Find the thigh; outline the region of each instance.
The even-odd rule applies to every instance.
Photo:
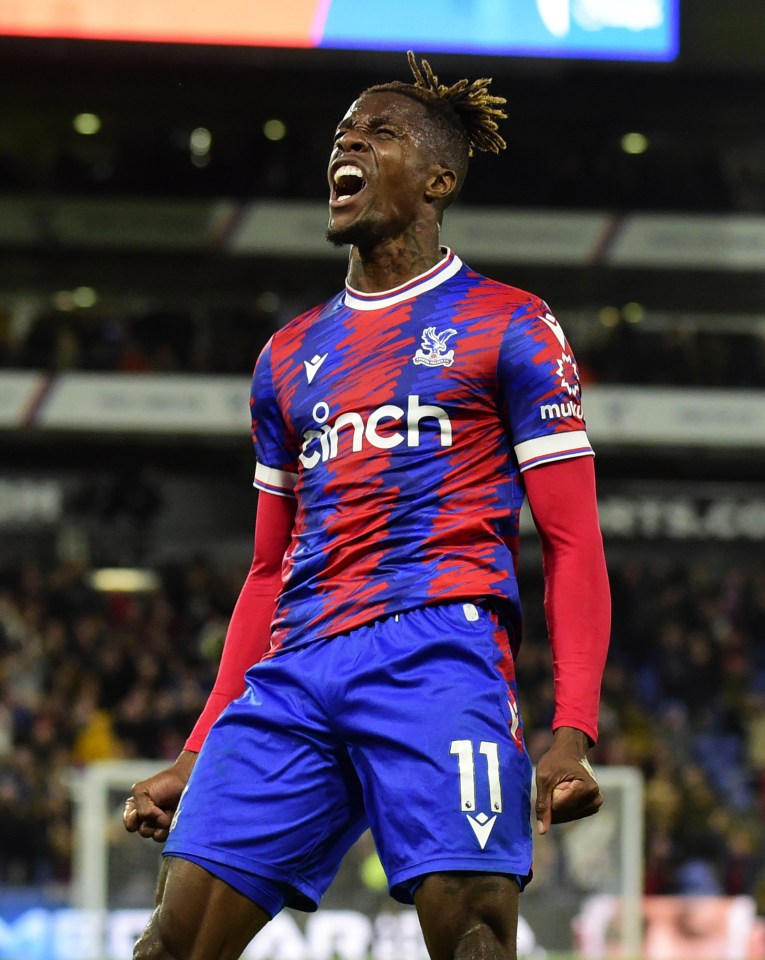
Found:
[[[486,960],[515,960],[516,952],[519,899],[519,886],[514,878],[482,873],[440,873],[427,876],[417,890],[414,898],[425,941],[432,960],[448,960],[480,956]]]
[[[360,784],[344,747],[333,734],[321,702],[311,696],[311,657],[294,654],[260,664],[248,672],[246,693],[226,709],[210,732],[191,775],[166,844],[166,854],[188,858],[228,880],[245,893],[253,886],[246,878],[264,878],[283,887],[285,903],[269,905],[272,914],[283,905],[314,909],[348,848],[366,827]],[[237,884],[236,872],[244,878]]]
[[[136,960],[173,958],[177,960],[206,960],[211,957],[221,960],[238,960],[247,945],[270,918],[263,909],[219,879],[195,864],[172,857],[166,857],[161,868],[157,894],[158,904],[143,935],[137,944],[134,956]]]
[[[433,872],[461,870],[516,875],[523,881],[531,872],[531,838],[530,809],[531,765],[524,746],[507,636],[492,612],[462,603],[426,608],[386,622],[375,643],[371,644],[355,691],[350,694],[355,732],[351,754],[364,786],[367,813],[394,898],[410,903],[413,879]]]

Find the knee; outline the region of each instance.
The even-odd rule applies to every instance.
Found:
[[[514,942],[509,943],[490,922],[480,921],[468,925],[464,931],[458,936],[453,953],[453,960],[515,960],[516,954]]]
[[[133,960],[175,960],[170,954],[166,952],[164,945],[154,938],[148,936],[144,933],[135,945],[133,953]]]
[[[513,879],[504,875],[492,875],[460,872],[429,875],[415,893],[415,901],[426,942],[433,960],[515,960],[518,907],[518,885]]]
[[[161,934],[157,920],[156,911],[145,930],[135,945],[133,955],[133,960],[184,960],[179,955],[171,950]]]

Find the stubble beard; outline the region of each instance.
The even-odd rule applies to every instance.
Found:
[[[363,213],[358,219],[344,226],[328,226],[325,236],[328,242],[338,248],[347,245],[352,245],[362,249],[373,247],[387,236],[382,221],[373,215]]]

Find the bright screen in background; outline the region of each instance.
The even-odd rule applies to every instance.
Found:
[[[213,0],[29,0],[0,0],[0,35],[305,48],[440,51],[457,53],[606,59],[671,60],[677,56],[679,0]]]

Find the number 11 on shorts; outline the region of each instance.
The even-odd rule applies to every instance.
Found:
[[[481,811],[475,816],[471,815],[476,809],[476,767],[474,746],[472,740],[458,739],[451,742],[450,753],[457,756],[460,788],[460,810],[465,813],[482,850],[485,848],[498,813],[502,813],[502,802],[499,769],[498,744],[492,741],[480,741],[478,752],[486,758],[486,769],[488,781],[489,804],[492,814],[491,818]]]

